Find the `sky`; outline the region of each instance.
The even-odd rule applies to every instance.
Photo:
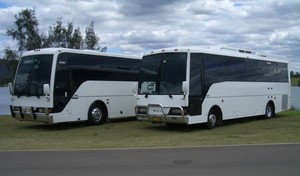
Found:
[[[39,24],[39,29],[40,33],[47,33],[50,26],[56,23],[57,18],[61,17],[65,27],[68,22],[73,22],[74,28],[80,27],[82,33],[84,34],[85,28],[94,20],[94,30],[100,39],[99,43],[102,47],[107,46],[107,52],[133,54],[142,54],[157,49],[169,47],[182,47],[213,46],[218,45],[247,49],[257,52],[264,52],[270,54],[285,56],[289,58],[291,71],[300,72],[300,0],[46,0],[0,0],[0,58],[3,54],[3,50],[8,47],[17,49],[17,42],[8,37],[6,33],[7,29],[15,28],[15,15],[23,9],[30,8],[34,8]]]

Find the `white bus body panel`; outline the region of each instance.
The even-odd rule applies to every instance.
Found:
[[[72,98],[69,102],[66,107],[61,113],[53,114],[55,120],[70,121],[83,121],[88,119],[88,112],[89,108],[95,101],[102,102],[106,105],[107,110],[109,119],[119,118],[126,117],[134,116],[134,108],[136,105],[136,101],[133,95],[129,93],[132,87],[133,82],[122,82],[120,83],[108,81],[88,81],[83,83],[75,93]],[[60,121],[56,121],[53,123],[62,122]],[[122,89],[119,88],[122,87]]]
[[[275,113],[290,109],[290,92],[288,83],[262,83],[240,82],[225,82],[221,83],[212,84],[202,104],[202,114],[193,116],[186,115],[184,118],[167,115],[164,120],[162,117],[162,122],[194,124],[207,122],[207,119],[209,111],[212,107],[217,106],[221,108],[223,120],[252,116],[263,115],[265,114],[265,108],[268,102],[271,101],[275,104]],[[166,114],[169,112],[170,108],[180,106],[184,107],[188,106],[188,94],[184,99],[182,95],[177,95],[170,99],[168,95],[150,95],[146,99],[144,95],[137,95],[137,102],[138,106],[143,106],[148,107],[149,105],[158,103],[164,107]],[[153,121],[148,117],[139,115],[137,120],[144,121]]]
[[[39,99],[36,97],[14,97],[12,102],[12,106],[18,106],[22,107],[24,115],[23,119],[18,113],[15,118],[19,120],[26,120],[42,122],[53,123],[67,122],[78,121],[83,121],[88,119],[88,112],[89,108],[95,101],[102,102],[106,105],[109,120],[110,119],[135,116],[134,109],[136,105],[136,100],[134,96],[130,94],[132,87],[133,82],[129,82],[95,81],[85,81],[79,88],[73,96],[62,112],[56,113],[48,113],[35,114],[38,116],[34,120],[30,112],[30,108],[45,107],[52,108],[52,98],[40,97]]]
[[[276,113],[289,109],[290,103],[289,87],[288,83],[262,83],[240,82],[225,82],[223,83],[217,83],[212,85],[203,103],[204,109],[209,109],[217,104],[221,109],[223,114],[223,120],[236,118],[243,117],[261,115],[265,114],[265,108],[268,102],[271,101],[274,103]],[[204,113],[207,115],[208,111]]]

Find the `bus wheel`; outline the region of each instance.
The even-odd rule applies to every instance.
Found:
[[[269,119],[275,116],[275,110],[273,105],[270,101],[266,106],[265,113],[265,118]]]
[[[216,127],[218,118],[218,114],[216,110],[212,109],[213,110],[209,110],[211,111],[209,112],[207,121],[206,126],[208,129],[212,129]]]
[[[101,104],[95,103],[94,105],[93,103],[89,109],[88,116],[88,123],[92,125],[96,125],[103,124],[105,121],[106,117],[105,112],[103,106],[99,105]]]

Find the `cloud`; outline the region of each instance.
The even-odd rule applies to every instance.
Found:
[[[35,7],[37,17],[39,21],[40,32],[47,32],[50,25],[54,24],[58,16],[62,17],[65,25],[69,22],[73,22],[74,27],[80,27],[82,33],[93,19],[96,32],[100,38],[100,45],[105,45],[113,51],[121,51],[127,53],[143,53],[151,50],[165,47],[184,46],[215,45],[228,45],[234,47],[250,49],[260,52],[264,52],[288,56],[291,63],[299,63],[300,29],[300,0],[267,0],[263,1],[255,0],[172,0],[168,1],[154,0],[150,1],[144,0],[103,0],[99,1],[93,0],[51,0],[43,1],[33,0],[23,1],[19,0],[3,1],[0,0],[0,4],[5,4],[0,6],[0,51],[5,46],[14,43],[6,36],[6,29],[13,27],[14,15],[22,9]],[[293,66],[294,69],[299,69],[299,67]]]

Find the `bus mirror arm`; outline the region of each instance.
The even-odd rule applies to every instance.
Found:
[[[187,81],[183,81],[182,84],[182,90],[184,97],[185,98],[188,92],[188,82]]]

